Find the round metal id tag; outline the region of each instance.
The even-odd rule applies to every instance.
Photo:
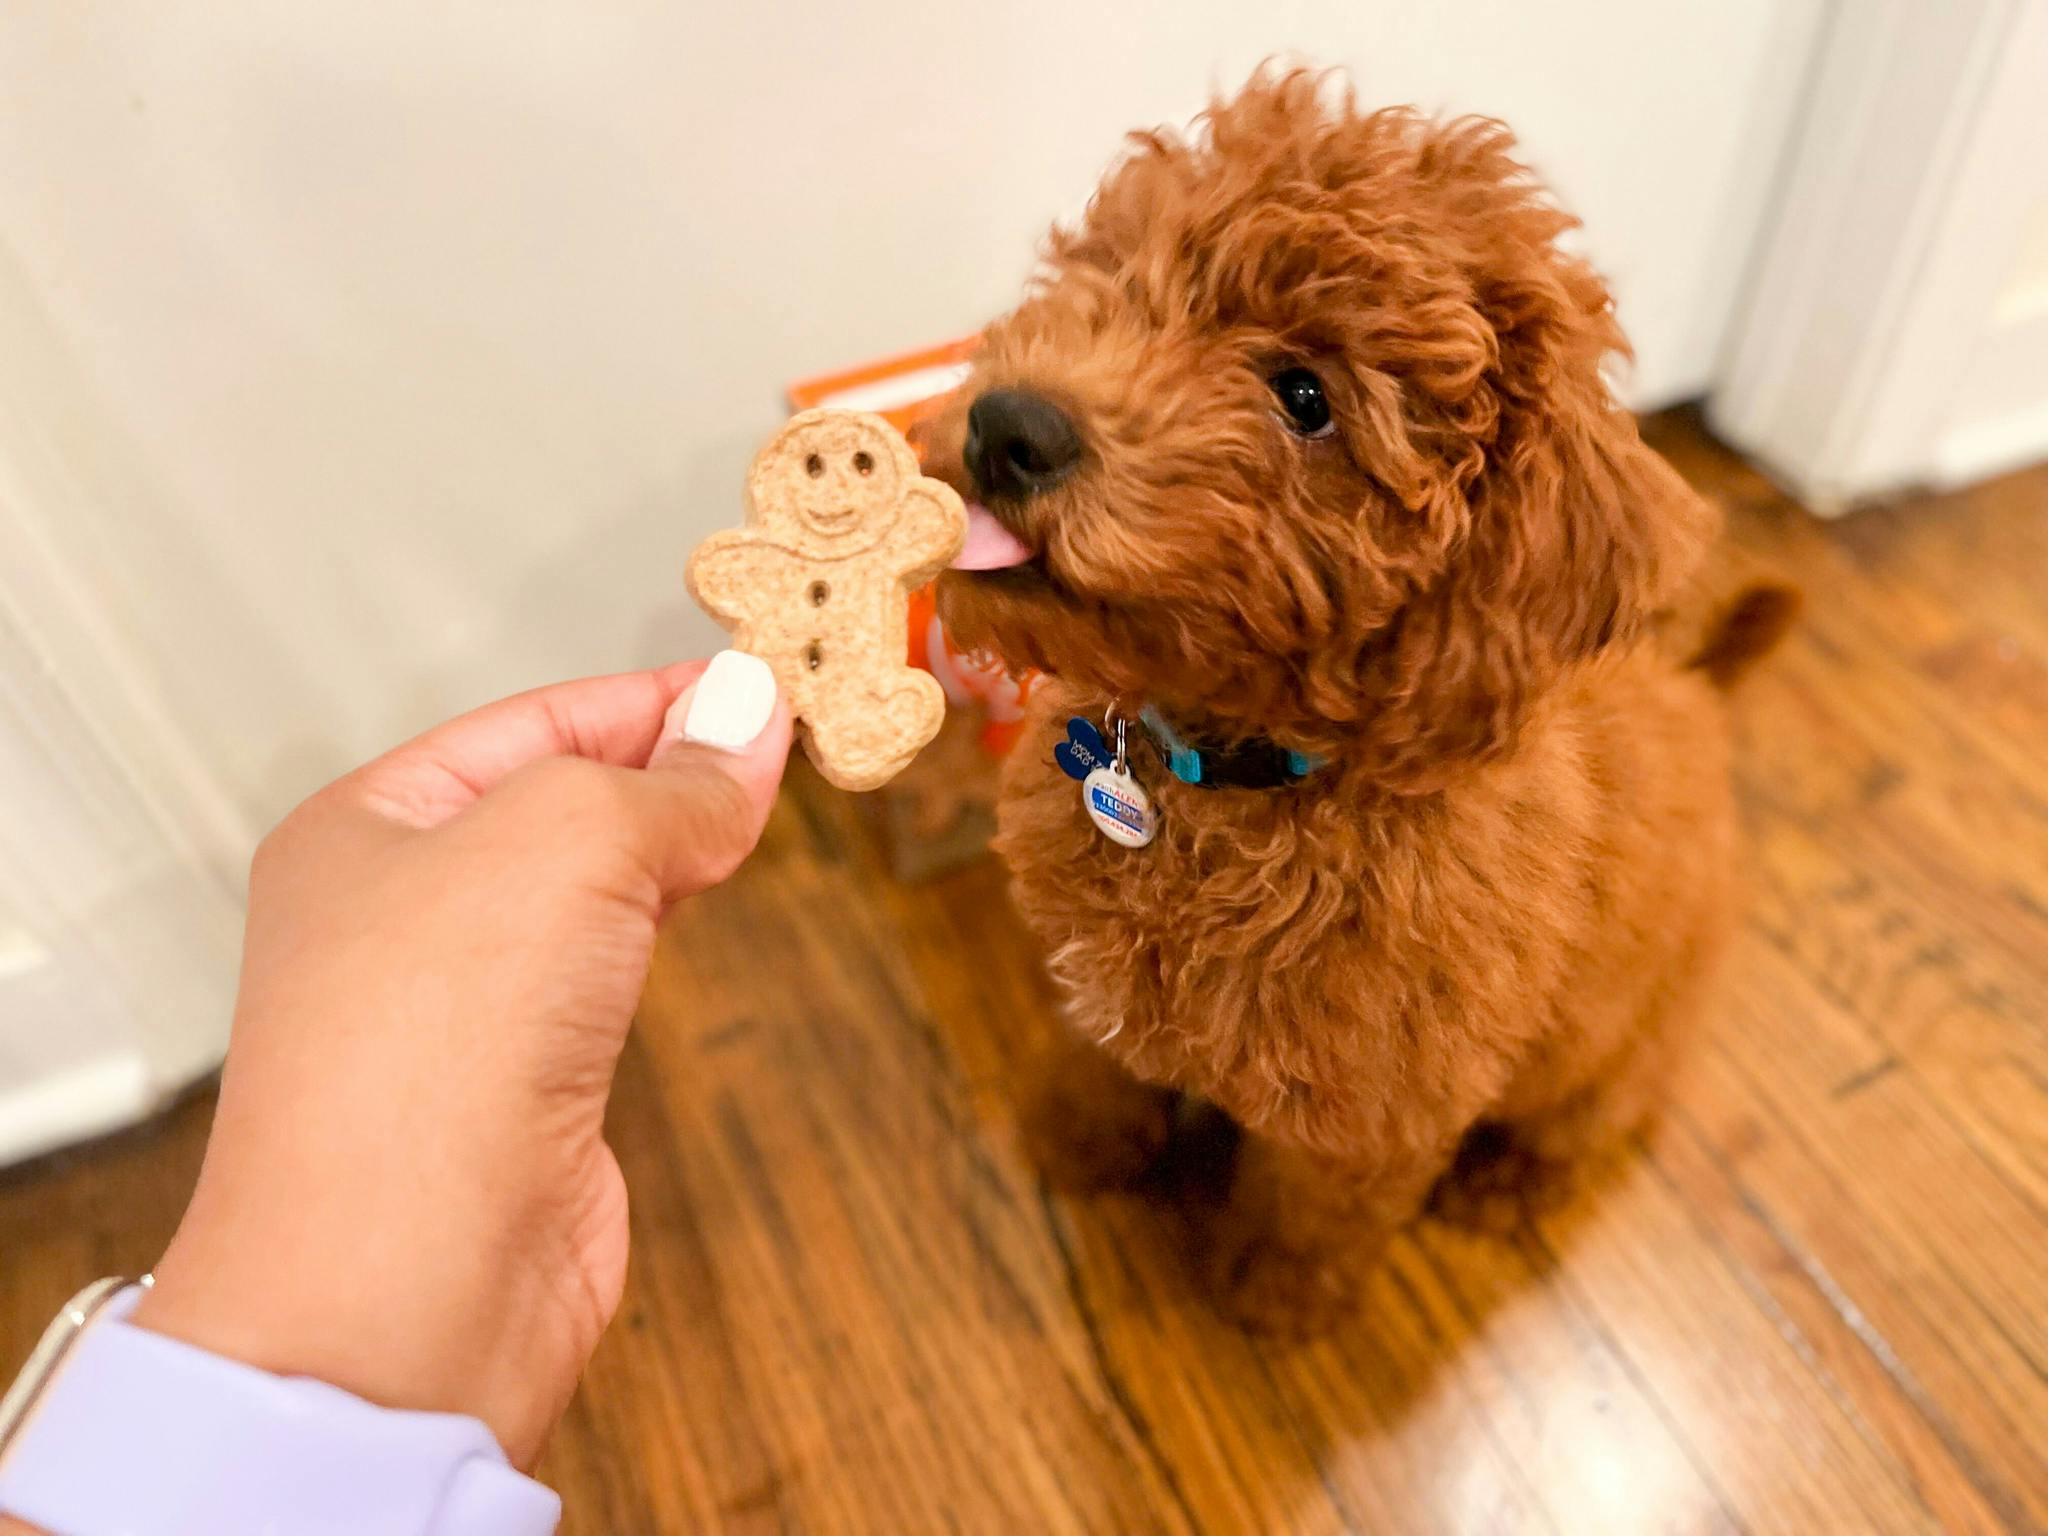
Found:
[[[1082,782],[1082,798],[1085,811],[1100,833],[1122,846],[1141,849],[1153,840],[1158,826],[1149,797],[1128,771],[1127,721],[1114,719],[1116,750],[1113,764],[1093,768]]]
[[[1082,785],[1084,808],[1099,832],[1121,846],[1140,849],[1154,840],[1156,821],[1149,798],[1143,789],[1130,774],[1115,767],[1099,767],[1088,774]]]

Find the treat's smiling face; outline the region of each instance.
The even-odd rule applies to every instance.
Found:
[[[916,471],[915,462],[901,441],[852,418],[794,421],[756,460],[748,489],[763,531],[806,557],[841,558],[865,551],[884,540],[900,517],[904,487]]]
[[[1369,758],[1390,783],[1424,788],[1448,761],[1501,747],[1530,695],[1556,668],[1632,631],[1705,537],[1706,509],[1667,508],[1675,487],[1608,395],[1600,363],[1622,344],[1598,276],[1552,243],[1569,226],[1513,160],[1501,126],[1325,107],[1312,76],[1261,79],[1209,115],[1195,139],[1141,133],[1075,228],[1055,231],[1042,271],[1021,307],[988,330],[972,379],[929,428],[927,466],[975,504],[966,552],[941,585],[942,610],[958,639],[1110,695],[1152,700],[1195,729]]]

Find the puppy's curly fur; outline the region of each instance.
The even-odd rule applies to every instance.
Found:
[[[1140,133],[1074,228],[1058,231],[1023,306],[988,330],[970,385],[930,430],[933,471],[976,494],[963,454],[969,402],[991,387],[1027,389],[1064,409],[1085,447],[1080,471],[1047,493],[995,509],[1040,555],[1015,571],[945,577],[940,601],[957,637],[1048,673],[1033,731],[1006,769],[999,823],[1019,902],[1068,992],[1076,1042],[1051,1065],[1030,1130],[1053,1173],[1082,1184],[1138,1175],[1165,1146],[1176,1092],[1219,1104],[1246,1132],[1210,1261],[1219,1294],[1247,1323],[1306,1332],[1338,1315],[1381,1240],[1428,1200],[1492,1223],[1565,1190],[1571,1168],[1643,1121],[1729,927],[1734,834],[1720,688],[1774,641],[1789,608],[1766,592],[1690,660],[1660,638],[1716,531],[1716,516],[1640,438],[1601,373],[1623,346],[1601,278],[1555,242],[1571,226],[1516,161],[1502,125],[1332,104],[1319,76],[1262,74],[1188,136]],[[1161,829],[1148,850],[1126,851],[1096,835],[1048,754],[1059,721],[1147,701],[1195,738],[1271,740],[1330,760],[1298,788],[1195,790],[1138,759]],[[1337,423],[1325,438],[1291,432],[1269,382],[1294,366],[1317,373]]]

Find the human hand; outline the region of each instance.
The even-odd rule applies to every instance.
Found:
[[[218,1108],[197,1191],[134,1322],[278,1374],[317,1377],[381,1405],[472,1413],[490,1426],[515,1466],[532,1466],[622,1294],[627,1251],[626,1190],[600,1129],[613,1073],[668,905],[724,879],[754,847],[777,790],[791,739],[790,717],[764,664],[732,652],[714,661],[562,685],[503,700],[428,733],[316,793],[265,839],[252,865],[243,973]]]

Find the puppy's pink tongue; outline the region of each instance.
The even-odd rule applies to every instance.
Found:
[[[967,571],[984,571],[1013,567],[1031,560],[1036,553],[979,503],[967,503],[968,529],[962,550],[952,563],[952,568]]]

